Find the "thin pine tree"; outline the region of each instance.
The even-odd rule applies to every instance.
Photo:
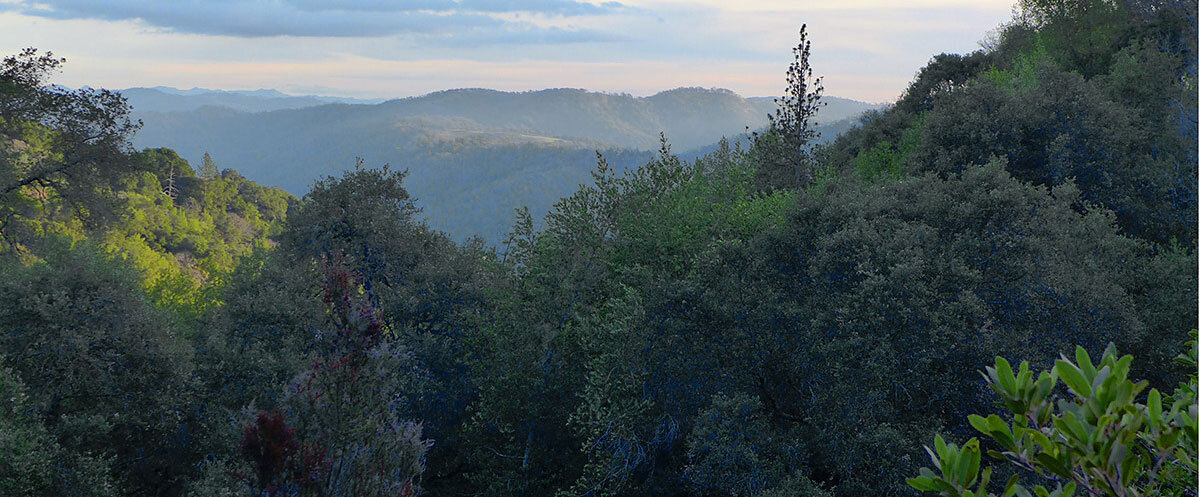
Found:
[[[795,154],[791,161],[794,165],[797,188],[801,188],[811,178],[806,176],[806,165],[810,159],[810,150],[812,145],[820,136],[816,130],[815,115],[824,103],[820,101],[823,90],[822,78],[814,76],[809,61],[811,50],[811,44],[807,37],[806,25],[802,25],[799,32],[800,40],[798,44],[793,50],[794,59],[787,72],[787,87],[782,97],[774,99],[778,109],[775,114],[767,116],[772,130],[780,136]]]

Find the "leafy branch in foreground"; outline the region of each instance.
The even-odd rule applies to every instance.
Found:
[[[1032,495],[1021,483],[1021,473],[1010,477],[1001,496],[1071,497],[1077,493],[1090,496],[1124,497],[1196,495],[1197,457],[1197,349],[1195,329],[1186,351],[1175,359],[1190,368],[1190,378],[1169,397],[1152,388],[1142,404],[1135,401],[1149,384],[1128,380],[1132,355],[1118,356],[1111,343],[1098,363],[1094,364],[1085,349],[1077,347],[1074,362],[1062,356],[1050,371],[1038,373],[1036,381],[1028,362],[1022,362],[1015,374],[1007,360],[997,357],[995,366],[986,368],[985,377],[990,387],[999,395],[1006,410],[1012,414],[1011,422],[997,415],[968,417],[971,425],[1002,450],[988,450],[989,456],[1019,468],[1025,476],[1052,484],[1053,490],[1037,484]],[[916,489],[946,497],[987,497],[992,468],[981,469],[981,442],[974,437],[961,446],[946,443],[941,436],[935,436],[935,449],[926,448],[936,469],[922,468],[919,476],[906,480]],[[1059,379],[1066,386],[1067,395],[1059,395]]]
[[[0,198],[31,185],[64,189],[70,181],[76,182],[75,189],[95,184],[123,166],[123,153],[130,151],[128,139],[142,124],[130,117],[131,108],[125,98],[118,93],[106,90],[85,89],[70,91],[49,84],[49,76],[60,69],[66,59],[56,58],[50,51],[39,54],[36,49],[26,48],[18,54],[0,59],[0,144],[12,148],[6,141],[27,139],[32,124],[53,131],[51,138],[45,138],[54,152],[32,161],[13,161],[8,151],[0,155]]]

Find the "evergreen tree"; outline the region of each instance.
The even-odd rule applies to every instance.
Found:
[[[820,100],[823,87],[821,77],[814,77],[809,61],[811,44],[807,37],[806,25],[802,25],[800,31],[800,41],[793,51],[794,59],[787,72],[787,87],[783,96],[774,100],[778,107],[774,114],[769,115],[769,133],[763,137],[755,136],[755,146],[772,151],[766,154],[774,159],[764,163],[760,175],[765,176],[766,187],[779,188],[791,185],[798,189],[813,180],[811,147],[819,135],[815,128],[815,116],[822,104]],[[792,182],[787,179],[789,175],[794,176]]]
[[[219,174],[219,170],[215,162],[207,151],[205,152],[202,159],[201,178],[205,180],[211,180],[216,178]]]

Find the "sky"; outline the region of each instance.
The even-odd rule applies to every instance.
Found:
[[[814,72],[824,78],[825,94],[873,102],[892,102],[933,55],[971,52],[1012,14],[1012,0],[525,0],[0,0],[0,54],[10,55],[29,45],[69,59],[55,84],[119,89],[138,86],[202,87],[232,90],[270,88],[289,93],[371,98],[398,98],[454,88],[477,87],[514,91],[565,87],[645,95],[682,86],[727,88],[745,96],[779,95],[801,24],[807,24]]]

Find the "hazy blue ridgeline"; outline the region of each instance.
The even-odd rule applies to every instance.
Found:
[[[360,156],[370,165],[388,164],[411,172],[406,184],[424,210],[424,219],[459,240],[476,234],[493,243],[500,241],[511,226],[513,209],[527,205],[539,220],[554,202],[587,182],[598,150],[618,172],[643,164],[658,147],[659,132],[665,133],[674,150],[687,160],[711,152],[722,137],[744,141],[747,131],[761,128],[776,105],[771,97],[746,98],[722,89],[680,88],[645,97],[567,89],[553,89],[516,93],[479,89],[451,90],[379,103],[334,97],[292,96],[273,90],[231,91],[155,87],[122,90],[145,125],[133,139],[139,147],[170,147],[194,164],[208,151],[221,168],[233,168],[258,183],[280,187],[299,196],[307,192],[315,179],[349,169]],[[859,113],[882,106],[835,97],[824,98],[822,141],[832,139],[852,125]]]

